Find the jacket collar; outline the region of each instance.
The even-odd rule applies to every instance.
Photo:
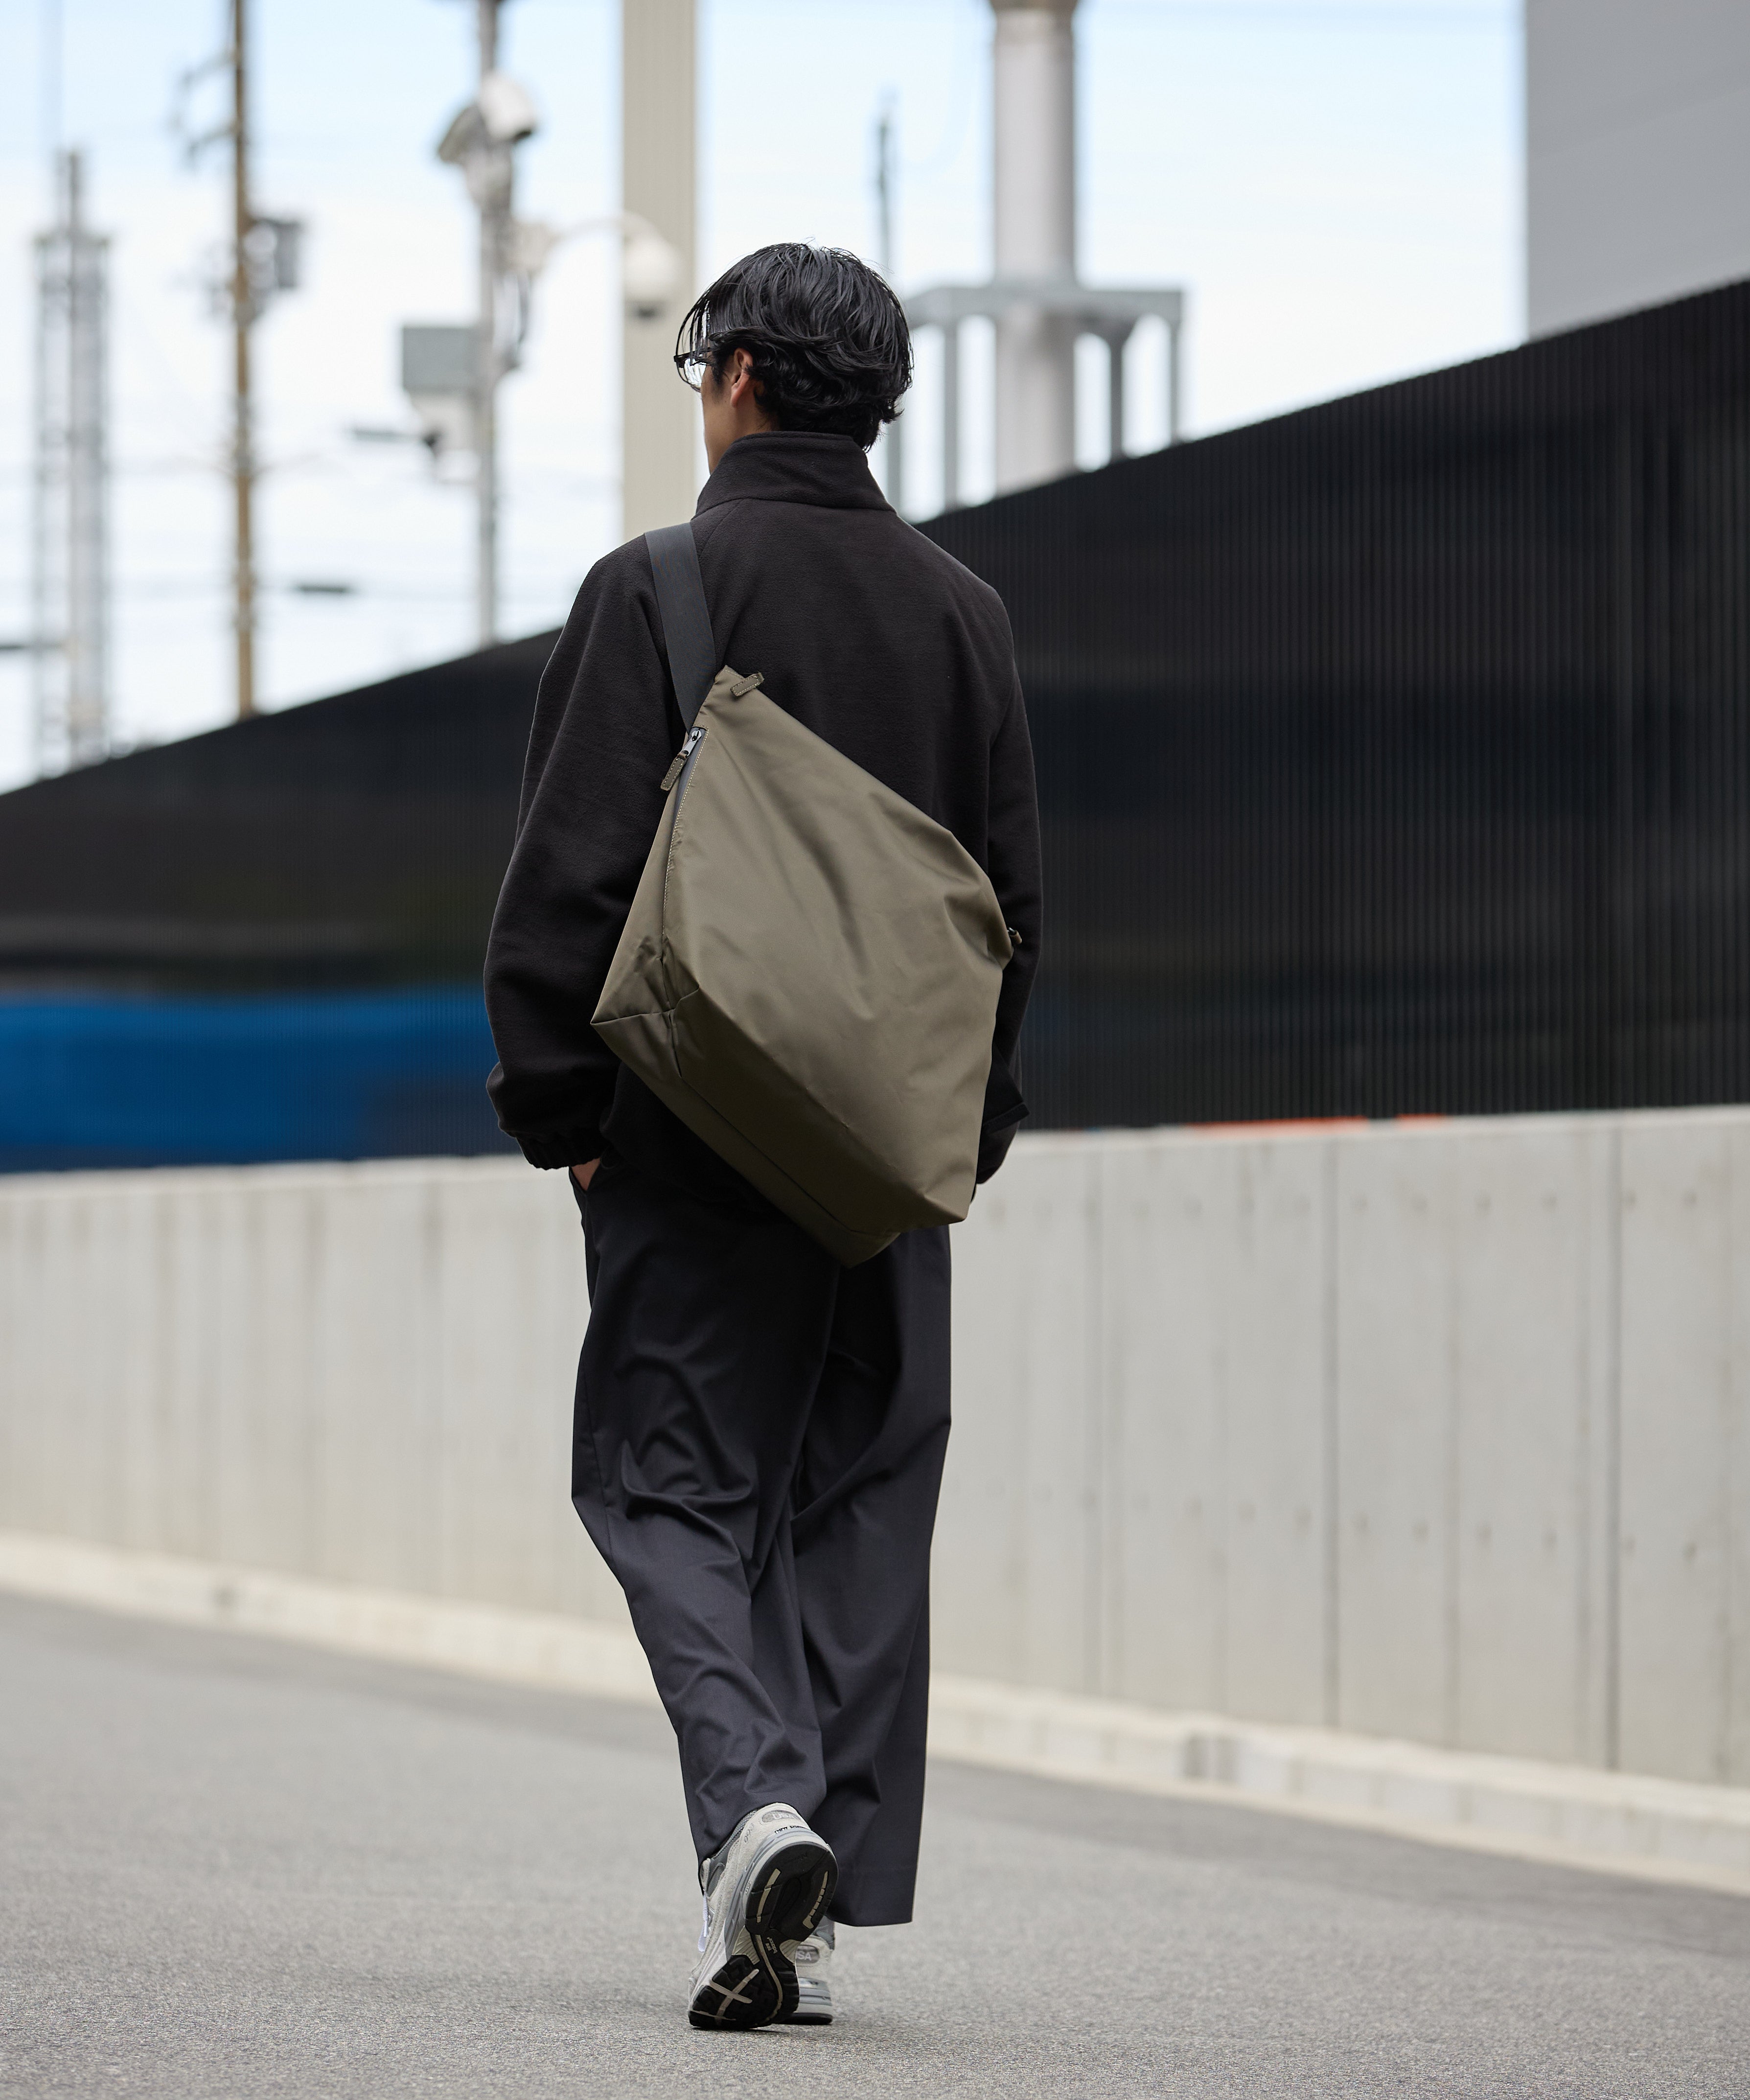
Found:
[[[874,479],[863,450],[852,437],[818,432],[774,431],[753,434],[738,439],[725,453],[699,495],[697,509],[699,513],[729,502],[746,500],[782,501],[842,509],[884,510],[889,508]]]

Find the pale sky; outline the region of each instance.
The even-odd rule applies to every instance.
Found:
[[[1080,17],[1081,268],[1090,281],[1181,284],[1188,293],[1187,426],[1204,433],[1508,346],[1523,333],[1519,11],[1513,0],[1083,0]],[[434,160],[432,143],[471,88],[471,7],[444,0],[254,0],[258,207],[308,221],[306,289],[283,298],[258,330],[263,452],[274,467],[260,496],[263,701],[284,706],[465,649],[472,639],[469,498],[434,481],[420,449],[358,445],[350,426],[408,420],[396,381],[399,324],[468,317],[474,224],[457,174]],[[32,233],[46,214],[46,154],[56,139],[87,150],[92,220],[112,236],[115,721],[123,740],[163,739],[223,721],[229,709],[227,495],[216,469],[226,425],[227,339],[201,289],[206,258],[224,231],[223,156],[190,170],[166,127],[175,77],[223,42],[219,0],[0,0],[0,638],[23,636],[28,620]],[[897,101],[902,158],[897,271],[901,289],[988,275],[988,0],[701,0],[701,264],[706,280],[743,252],[781,237],[832,242],[874,256],[871,126],[884,96]],[[551,626],[617,530],[617,294],[607,244],[586,238],[560,249],[540,284],[525,368],[505,386],[506,632]],[[519,161],[518,211],[563,225],[617,209],[617,6],[613,0],[509,0],[502,62],[534,92],[544,125]],[[0,787],[32,768],[27,659],[0,655]],[[911,418],[910,494],[929,495],[937,404],[927,355]],[[1157,355],[1140,345],[1133,443],[1158,439]],[[988,487],[987,398],[972,364],[969,494]],[[64,20],[61,109],[55,114],[43,25]],[[352,598],[300,598],[298,580],[347,581]]]

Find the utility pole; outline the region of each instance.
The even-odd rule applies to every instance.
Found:
[[[513,164],[509,148],[500,148],[495,156],[491,179],[483,184],[479,196],[479,272],[475,417],[477,458],[477,624],[480,646],[491,646],[498,639],[498,467],[496,453],[496,397],[501,372],[497,312],[511,205]],[[482,92],[496,71],[499,0],[478,0],[478,79]]]
[[[878,227],[878,266],[884,279],[892,287],[895,268],[893,220],[897,179],[893,102],[891,97],[884,101],[877,121],[875,134],[875,183]],[[902,437],[898,423],[888,425],[882,439],[887,498],[895,511],[903,514]]]
[[[234,389],[231,467],[235,508],[234,605],[236,715],[241,720],[255,712],[254,649],[256,620],[256,585],[253,530],[253,499],[255,477],[249,333],[256,314],[249,241],[253,228],[249,179],[247,0],[231,0],[231,51],[233,94],[233,249],[231,291],[234,349]]]
[[[889,99],[883,104],[877,121],[875,181],[878,220],[878,265],[884,277],[891,283],[894,266],[893,250],[894,124],[893,104]]]
[[[236,712],[240,720],[256,712],[255,649],[257,607],[253,501],[259,469],[255,450],[252,392],[251,331],[276,293],[298,289],[304,226],[298,220],[258,214],[253,202],[249,178],[248,0],[227,0],[228,47],[180,77],[171,126],[183,139],[191,165],[210,147],[228,140],[231,149],[231,238],[228,261],[209,282],[215,311],[229,313],[233,339],[232,424],[227,468],[234,492],[233,625],[236,652]],[[198,83],[223,72],[231,76],[231,109],[229,119],[201,135],[192,135],[188,125],[190,99]]]
[[[447,401],[467,406],[465,436],[473,448],[477,508],[476,559],[477,626],[481,647],[497,641],[499,622],[498,545],[499,482],[496,420],[496,389],[518,363],[527,320],[532,277],[539,262],[529,260],[528,241],[535,238],[542,258],[557,237],[549,229],[520,227],[513,216],[516,146],[535,133],[539,120],[527,92],[497,69],[500,0],[474,0],[478,39],[478,82],[475,99],[455,114],[435,149],[439,160],[460,170],[478,215],[478,285],[476,316],[470,328],[412,328],[403,332],[403,382],[418,408]],[[466,352],[467,376],[455,369]]]
[[[32,647],[38,770],[48,772],[104,757],[108,743],[108,580],[107,399],[107,239],[92,233],[84,221],[83,157],[72,150],[56,156],[56,223],[36,239],[37,285]]]

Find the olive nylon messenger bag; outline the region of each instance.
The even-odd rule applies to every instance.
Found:
[[[690,524],[646,535],[685,739],[666,779],[663,812],[593,1021],[602,1038],[677,1117],[782,1211],[849,1267],[873,1256],[906,1229],[963,1220],[972,1202],[998,992],[1012,949],[990,879],[951,833],[838,752],[759,690],[762,677],[719,666]]]

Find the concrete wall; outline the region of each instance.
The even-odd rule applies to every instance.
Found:
[[[440,1162],[0,1179],[0,1525],[529,1608],[617,1617],[619,1590],[585,1542],[568,1502],[570,1394],[587,1306],[578,1220],[561,1180],[509,1162]]]
[[[956,1237],[956,1423],[937,1557],[937,1657],[943,1668],[1027,1684],[1698,1779],[1750,1780],[1750,1295],[1733,1287],[1750,1255],[1750,1112],[1375,1127],[1025,1139]],[[0,1525],[619,1621],[623,1609],[566,1501],[571,1384],[586,1307],[575,1214],[558,1179],[500,1162],[8,1179],[0,1182]]]
[[[1739,0],[1526,0],[1526,63],[1527,315],[1532,333],[1570,327],[1750,275],[1750,11]]]

